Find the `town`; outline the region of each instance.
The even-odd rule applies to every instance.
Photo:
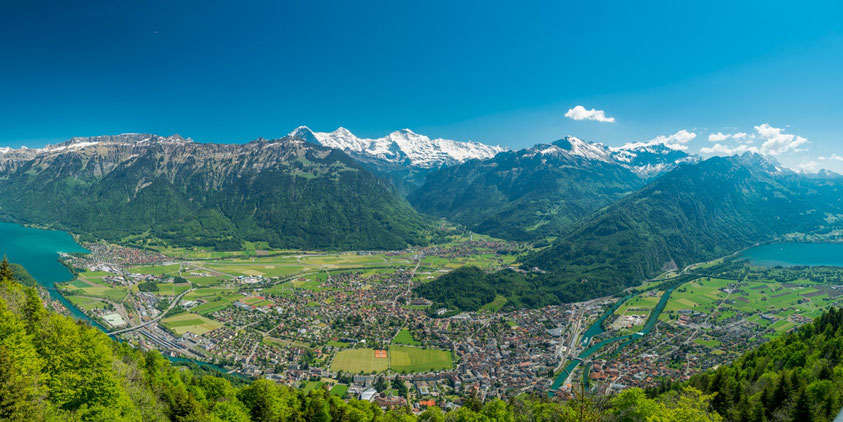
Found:
[[[634,386],[651,388],[664,380],[679,380],[726,362],[774,334],[811,321],[809,316],[838,303],[838,285],[810,286],[769,281],[771,274],[745,273],[738,279],[699,277],[667,291],[658,287],[630,291],[626,299],[616,297],[535,309],[482,310],[441,318],[431,311],[431,302],[413,294],[411,288],[467,263],[489,270],[510,268],[522,244],[472,237],[448,245],[391,252],[318,253],[253,251],[249,253],[209,256],[200,252],[174,257],[158,252],[100,243],[84,244],[91,253],[64,255],[63,262],[77,274],[75,279],[58,287],[65,297],[109,333],[143,349],[155,349],[173,358],[185,358],[245,377],[264,378],[305,389],[326,388],[338,396],[372,400],[384,408],[409,405],[419,412],[429,406],[456,407],[468,397],[483,399],[523,394],[569,394],[581,381],[594,390],[615,391]],[[640,332],[650,318],[654,319],[645,336]],[[835,269],[822,277],[839,276]]]

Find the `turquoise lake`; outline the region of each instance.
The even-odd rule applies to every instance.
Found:
[[[751,248],[741,254],[742,256],[748,258],[752,264],[762,266],[832,266],[843,267],[843,243],[809,243],[787,242],[763,245]]]
[[[74,276],[67,268],[58,261],[59,253],[89,252],[73,240],[69,234],[59,231],[38,229],[26,227],[17,224],[0,222],[0,253],[7,257],[9,261],[24,266],[31,275],[43,286],[47,288],[51,297],[65,305],[71,312],[75,318],[84,320],[95,326],[99,326],[75,307],[55,289],[55,284],[71,280]]]
[[[60,302],[68,309],[74,318],[85,321],[89,324],[107,333],[108,331],[101,325],[83,313],[59,293],[55,288],[55,284],[71,280],[74,276],[67,268],[58,261],[59,253],[89,252],[77,243],[69,234],[59,231],[38,229],[26,227],[17,224],[0,222],[0,254],[6,255],[9,261],[24,266],[31,275],[36,279],[38,283],[48,289],[51,298]],[[176,363],[191,362],[223,372],[224,369],[206,362],[167,356],[170,360]]]

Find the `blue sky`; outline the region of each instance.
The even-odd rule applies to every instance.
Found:
[[[128,132],[179,133],[199,141],[235,142],[281,136],[301,123],[323,132],[343,125],[359,136],[375,137],[405,127],[430,136],[479,141],[519,148],[570,134],[614,146],[633,141],[678,140],[689,152],[757,149],[771,154],[790,167],[843,169],[843,7],[835,2],[654,2],[538,2],[450,1],[330,2],[101,1],[48,3],[13,0],[0,4],[0,146],[38,146],[72,137]],[[615,122],[568,119],[565,112],[577,106],[602,111]],[[747,134],[714,142],[720,135]]]

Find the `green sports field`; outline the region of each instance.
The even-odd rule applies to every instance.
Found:
[[[400,346],[391,346],[389,350],[390,362],[390,369],[394,372],[423,372],[449,369],[453,367],[453,363],[450,351]]]
[[[389,358],[375,358],[375,353],[374,349],[368,348],[359,348],[357,349],[349,349],[343,350],[337,353],[334,359],[331,367],[333,371],[340,371],[354,373],[361,373],[384,372],[389,368]]]

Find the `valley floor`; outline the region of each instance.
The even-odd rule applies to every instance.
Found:
[[[431,318],[430,302],[413,294],[412,288],[462,265],[474,265],[489,270],[511,267],[524,245],[476,236],[456,238],[446,245],[402,251],[327,253],[252,249],[231,253],[178,249],[145,251],[102,243],[85,244],[91,255],[66,257],[66,266],[82,270],[75,279],[58,287],[67,298],[88,315],[112,330],[111,334],[147,349],[157,349],[170,355],[214,363],[229,372],[268,379],[303,388],[326,387],[339,396],[364,395],[382,373],[394,375],[409,388],[412,403],[453,402],[470,393],[484,397],[504,397],[525,392],[566,394],[582,382],[603,392],[632,387],[654,387],[663,379],[680,380],[733,359],[745,350],[811,320],[824,310],[843,301],[842,269],[824,268],[794,270],[753,267],[727,259],[669,274],[626,292],[626,296],[536,309],[503,310],[507,299],[501,296],[478,312],[465,312],[449,318]]]

